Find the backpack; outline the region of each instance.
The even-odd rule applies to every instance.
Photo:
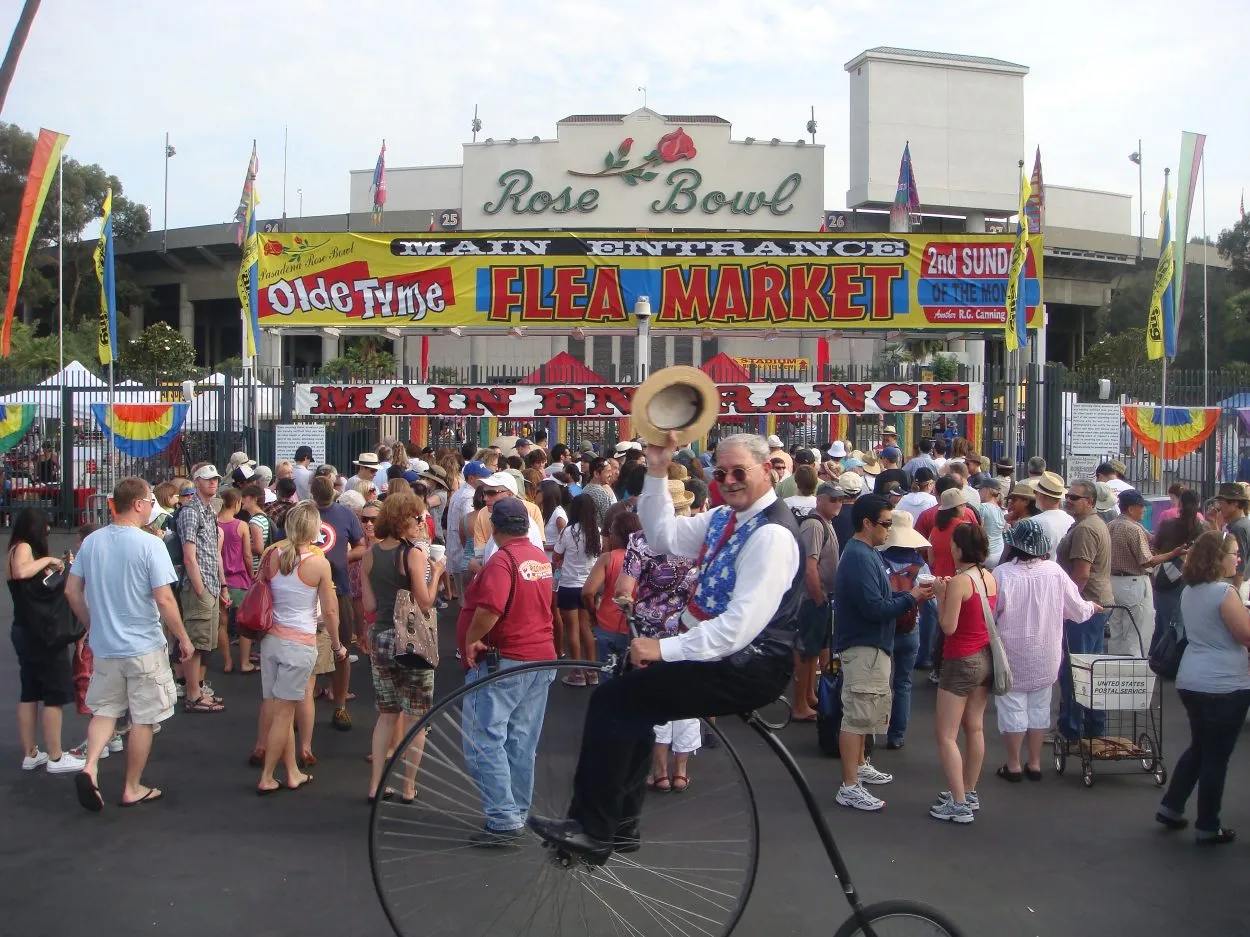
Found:
[[[166,519],[161,535],[172,563],[177,571],[181,571],[184,567],[183,548],[183,541],[178,526],[178,518],[183,509],[183,505],[179,505]]]
[[[794,506],[790,506],[790,510],[796,521],[796,523],[801,525],[804,520],[811,516],[810,512],[802,510]]]
[[[921,568],[920,564],[911,564],[897,571],[890,571],[888,578],[891,590],[895,592],[910,592],[914,585]],[[896,619],[896,632],[902,634],[911,632],[916,626],[918,619],[918,606],[913,606],[910,610]]]

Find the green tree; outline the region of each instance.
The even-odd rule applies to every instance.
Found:
[[[175,329],[163,322],[157,322],[146,329],[136,338],[120,342],[119,380],[131,379],[145,383],[178,382],[195,376],[195,348]]]
[[[324,362],[318,376],[330,380],[342,380],[345,374],[349,380],[358,380],[381,377],[391,378],[395,375],[396,363],[393,353],[381,349],[378,340],[372,337],[348,339],[343,356]]]
[[[1161,370],[1161,361],[1148,359],[1146,351],[1145,331],[1144,327],[1128,329],[1107,337],[1087,349],[1077,366],[1078,371],[1095,376],[1111,373],[1141,373],[1156,376]]]
[[[92,253],[96,243],[94,236],[84,241],[84,233],[102,220],[104,199],[109,185],[113,190],[113,222],[115,242],[129,242],[144,236],[150,229],[149,209],[124,197],[122,183],[97,164],[84,164],[67,156],[64,161],[64,270],[66,323],[72,327],[85,318],[92,319],[99,314],[99,290]],[[22,198],[37,137],[13,124],[0,122],[0,256],[11,257]],[[19,298],[36,308],[45,310],[56,302],[56,251],[58,231],[58,200],[55,182],[37,222]],[[136,283],[124,263],[116,263],[117,301],[119,310],[145,301],[148,292]],[[9,268],[5,263],[0,270],[0,292],[7,292]]]

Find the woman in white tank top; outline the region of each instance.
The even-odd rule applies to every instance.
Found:
[[[312,545],[320,533],[320,514],[314,502],[306,501],[295,505],[286,516],[285,531],[288,538],[271,548],[262,559],[259,575],[268,577],[273,601],[273,627],[261,642],[262,703],[258,749],[253,755],[263,754],[263,768],[256,792],[262,796],[278,791],[283,785],[272,776],[280,759],[286,768],[286,787],[296,790],[314,778],[300,771],[296,761],[294,719],[296,706],[311,690],[312,672],[316,657],[316,635],[319,611],[331,639],[336,660],[347,656],[338,634],[338,608],[329,561]]]

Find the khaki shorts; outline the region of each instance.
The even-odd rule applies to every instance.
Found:
[[[219,623],[220,603],[219,594],[206,590],[202,595],[197,597],[193,588],[189,584],[182,590],[181,601],[181,608],[184,625],[193,646],[197,651],[210,652],[217,648]]]
[[[843,683],[841,697],[843,709],[842,730],[852,734],[867,735],[887,732],[892,703],[891,686],[891,654],[876,647],[860,646],[843,650],[840,654]]]
[[[977,688],[989,686],[992,680],[992,652],[988,645],[979,651],[964,657],[950,658],[942,657],[938,688],[960,697],[967,697]]]
[[[125,658],[94,658],[93,671],[84,704],[97,716],[119,718],[129,710],[131,723],[138,725],[152,725],[163,721],[173,715],[176,698],[176,691],[166,648],[159,648],[140,656]]]
[[[335,672],[336,667],[333,652],[331,638],[326,630],[318,630],[316,637],[316,657],[313,669],[313,675],[322,675]]]
[[[339,624],[338,631],[341,643],[348,644],[353,637],[357,635],[355,617],[355,606],[352,598],[349,594],[337,595],[337,600],[339,615]]]

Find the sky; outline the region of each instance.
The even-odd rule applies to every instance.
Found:
[[[1047,183],[1137,195],[1137,168],[1127,158],[1142,139],[1147,236],[1155,236],[1163,167],[1177,165],[1182,129],[1206,133],[1208,231],[1212,237],[1235,222],[1249,171],[1250,125],[1245,116],[1250,82],[1243,60],[1250,4],[1205,0],[1184,3],[1055,0],[1036,6],[960,0],[942,2],[749,0],[629,0],[478,0],[302,1],[296,4],[231,0],[43,0],[0,119],[33,131],[42,126],[70,134],[67,155],[118,175],[127,196],[151,207],[153,228],[162,227],[165,132],[178,152],[169,164],[169,227],[228,222],[236,209],[252,141],[258,141],[262,218],[281,215],[284,127],[288,134],[286,212],[314,215],[346,212],[351,169],[372,169],[383,137],[391,166],[458,164],[476,104],[485,137],[554,137],[556,120],[575,113],[628,113],[644,103],[661,113],[711,113],[732,121],[734,137],[798,139],[814,104],[826,158],[826,209],[843,209],[848,171],[848,76],[842,66],[861,51],[881,45],[995,57],[1030,67],[1025,83],[1026,160],[1040,144]],[[0,0],[0,31],[9,36],[22,0]],[[1197,208],[1190,236],[1202,232]],[[924,166],[916,167],[923,202]]]

